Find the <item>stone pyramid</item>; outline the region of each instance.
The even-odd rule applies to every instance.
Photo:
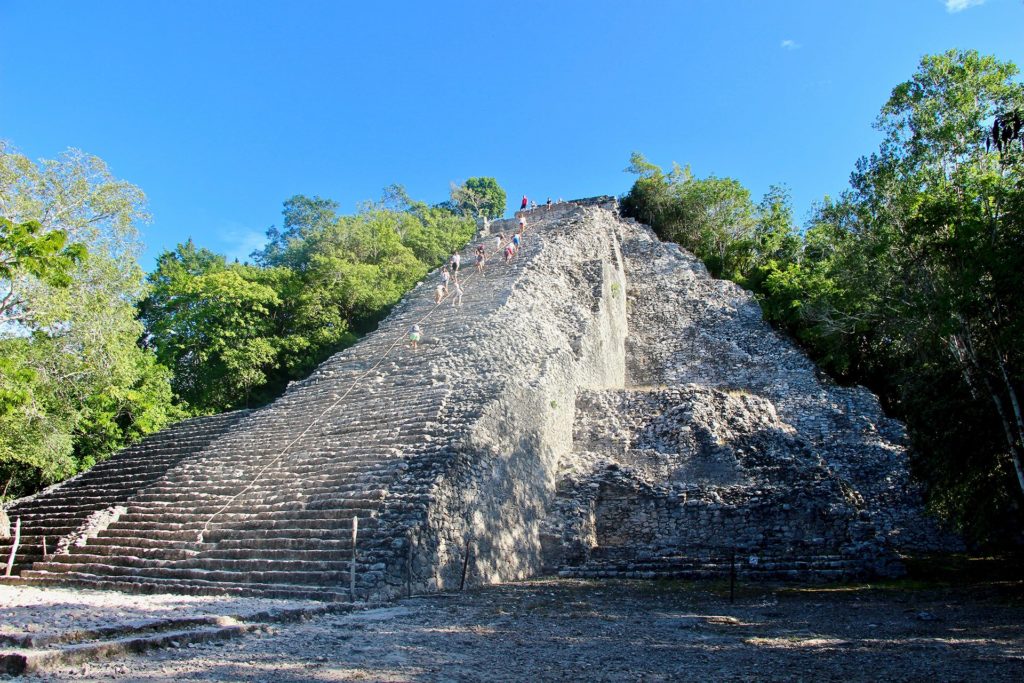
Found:
[[[138,590],[252,594],[332,600],[383,600],[411,593],[525,578],[549,571],[578,576],[709,576],[727,571],[738,553],[745,572],[773,577],[839,578],[900,573],[900,552],[934,549],[949,542],[922,513],[919,494],[908,479],[906,438],[902,425],[885,417],[871,393],[828,383],[800,352],[766,325],[752,296],[730,283],[711,279],[693,256],[658,240],[648,228],[618,216],[613,198],[603,197],[533,210],[520,254],[507,265],[494,253],[481,275],[464,266],[462,307],[433,303],[434,275],[406,296],[374,333],[334,356],[264,409],[189,421],[151,437],[77,478],[11,505],[9,515],[23,524],[13,581]],[[481,240],[493,250],[497,233],[512,234],[516,221],[495,221]],[[417,321],[425,334],[418,350],[410,349],[406,332]]]

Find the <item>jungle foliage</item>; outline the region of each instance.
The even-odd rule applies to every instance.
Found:
[[[188,242],[159,256],[157,268],[148,276],[149,293],[139,306],[147,330],[146,342],[162,365],[171,369],[175,399],[191,414],[207,414],[264,403],[280,393],[289,381],[302,378],[330,355],[372,329],[402,295],[473,236],[476,222],[446,209],[411,200],[400,186],[391,186],[380,202],[364,204],[355,215],[339,215],[337,202],[317,196],[296,195],[284,202],[282,227],[268,230],[266,247],[252,255],[255,264],[228,263],[224,257]]]
[[[1024,354],[1024,153],[1021,140],[1006,136],[1007,125],[1024,109],[1024,90],[1015,65],[967,50],[924,57],[915,75],[894,88],[875,124],[885,137],[878,151],[859,160],[847,191],[821,202],[805,231],[794,229],[786,191],[774,187],[757,206],[739,182],[726,178],[695,179],[686,167],[664,172],[635,153],[629,170],[639,176],[623,203],[626,213],[652,225],[662,238],[675,240],[702,258],[713,275],[731,279],[756,292],[767,318],[797,339],[818,363],[840,381],[864,384],[879,394],[890,411],[907,422],[916,446],[914,469],[927,486],[930,506],[978,544],[1021,541],[1024,516],[1021,396]]]
[[[0,145],[0,426],[0,494],[17,495],[74,474],[143,435],[181,416],[181,411],[172,404],[168,371],[136,343],[143,331],[134,306],[144,290],[143,275],[135,260],[140,247],[135,223],[145,218],[143,193],[133,185],[114,179],[101,159],[72,150],[58,158],[37,164],[5,145]]]

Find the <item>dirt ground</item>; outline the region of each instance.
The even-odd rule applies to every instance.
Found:
[[[941,587],[906,584],[820,588],[741,586],[732,605],[726,584],[552,581],[548,580],[484,588],[463,593],[416,597],[379,609],[321,616],[301,623],[269,625],[265,631],[233,640],[161,650],[142,656],[85,664],[19,680],[128,681],[411,681],[700,680],[875,681],[1024,681],[1024,589],[1016,582]]]

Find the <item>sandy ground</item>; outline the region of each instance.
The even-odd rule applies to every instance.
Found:
[[[142,656],[79,665],[20,680],[129,681],[435,681],[663,680],[1024,681],[1024,590],[1017,584],[917,589],[913,586],[820,588],[742,587],[731,605],[726,587],[716,584],[621,582],[540,581],[409,599],[388,607],[347,614],[329,614],[298,623],[270,625],[267,630],[230,641],[161,650]],[[15,607],[23,623],[33,622],[29,610]],[[131,596],[135,602],[180,598]],[[41,623],[46,610],[37,610]]]

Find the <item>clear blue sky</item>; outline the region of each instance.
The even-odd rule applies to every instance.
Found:
[[[537,199],[626,192],[632,179],[622,171],[634,149],[661,165],[689,162],[696,173],[737,177],[758,196],[774,181],[791,187],[798,220],[824,195],[842,192],[856,158],[874,150],[879,140],[870,125],[892,87],[912,74],[922,54],[970,47],[1024,65],[1024,4],[1019,0],[696,1],[386,2],[214,0],[50,1],[0,0],[0,136],[32,158],[51,157],[72,146],[102,157],[116,174],[146,191],[154,221],[142,227],[146,248],[143,266],[151,269],[155,255],[190,236],[203,246],[242,258],[260,244],[265,228],[280,221],[281,202],[296,193],[332,197],[348,212],[392,182],[404,184],[412,196],[432,203],[446,199],[449,182],[476,175],[495,176],[515,202],[524,192]]]

